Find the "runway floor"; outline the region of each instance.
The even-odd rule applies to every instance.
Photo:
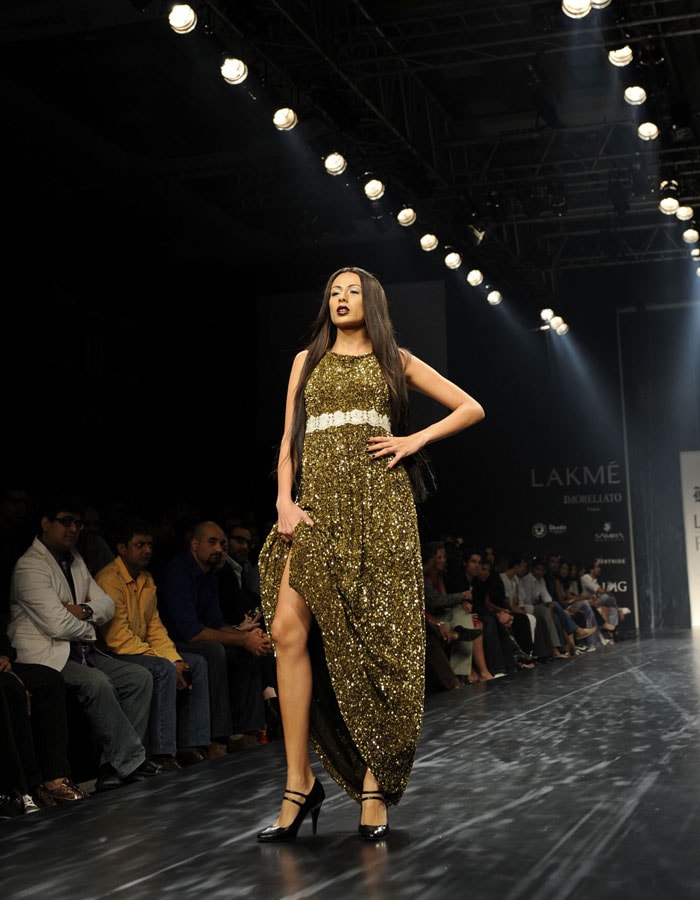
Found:
[[[494,681],[427,698],[424,727],[409,788],[399,806],[390,809],[391,833],[384,843],[368,844],[357,837],[358,808],[316,764],[327,791],[315,838],[307,819],[293,844],[257,844],[254,834],[275,819],[284,783],[283,746],[278,742],[167,774],[80,802],[0,823],[0,895],[6,900],[35,897],[63,900],[174,898],[335,898],[373,900],[467,896],[472,900],[641,900],[663,896],[681,900],[700,897],[700,872],[695,855],[700,847],[700,633],[686,631],[651,637],[635,637],[611,647]]]

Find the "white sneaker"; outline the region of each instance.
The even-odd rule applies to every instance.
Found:
[[[22,796],[24,807],[25,813],[31,813],[38,812],[41,810],[30,795],[26,794]]]

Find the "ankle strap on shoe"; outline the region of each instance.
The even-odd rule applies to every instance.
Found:
[[[361,802],[365,802],[367,800],[378,800],[382,802],[386,805],[386,800],[382,792],[368,791],[361,791]]]

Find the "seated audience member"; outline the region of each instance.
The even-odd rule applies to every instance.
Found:
[[[484,655],[483,629],[471,612],[471,590],[467,589],[451,593],[447,591],[444,578],[447,562],[446,545],[441,540],[425,543],[422,552],[426,614],[426,619],[444,627],[438,628],[439,634],[432,633],[429,649],[432,655],[438,648],[446,651],[452,669],[462,682],[491,681],[494,677],[489,670]],[[441,662],[438,656],[438,667]]]
[[[610,633],[606,635],[609,639],[614,639],[618,627],[624,619],[625,612],[618,607],[617,600],[614,594],[610,593],[597,581],[601,571],[601,562],[597,559],[589,563],[581,575],[581,586],[583,593],[589,597],[593,606],[597,609],[603,620],[604,625],[612,626],[612,629],[605,629]]]
[[[222,614],[227,624],[237,626],[241,631],[259,627],[267,633],[267,629],[260,605],[260,595],[259,574],[248,558],[249,547],[252,539],[250,529],[241,525],[232,525],[228,540],[228,552],[223,555],[221,563],[217,568],[219,602]],[[277,692],[276,663],[274,653],[268,653],[260,659],[266,717],[266,728],[259,737],[263,740],[281,738],[281,717]]]
[[[266,723],[262,678],[262,659],[272,651],[269,637],[258,625],[245,630],[226,622],[220,607],[217,571],[227,551],[227,539],[221,527],[214,521],[202,521],[194,526],[188,548],[165,563],[157,580],[160,612],[164,623],[179,652],[194,652],[204,655],[208,664],[210,696],[211,733],[215,741],[226,742],[229,752],[254,747],[258,742],[258,732],[264,731]]]
[[[601,637],[593,610],[589,602],[581,593],[577,579],[572,576],[571,567],[567,560],[562,559],[559,564],[559,568],[555,582],[555,587],[558,602],[573,616],[580,626],[591,631],[589,635],[583,638],[577,637],[577,648],[594,652],[601,641]]]
[[[585,640],[596,632],[597,626],[586,628],[583,621],[579,622],[580,615],[577,611],[562,603],[558,583],[561,558],[560,554],[550,553],[545,560],[545,569],[544,580],[550,595],[553,600],[552,611],[557,621],[557,626],[565,641],[566,651],[572,657],[577,655],[578,649],[576,642]]]
[[[5,782],[2,787],[15,787],[22,796],[25,813],[87,798],[87,794],[71,780],[67,752],[68,734],[65,699],[65,684],[60,674],[53,669],[46,666],[16,662],[16,653],[3,629],[0,629],[0,715],[3,719],[3,748],[0,756]]]
[[[531,653],[522,647],[514,631],[518,630],[526,645],[531,645],[529,623],[527,617],[510,609],[506,596],[505,587],[498,574],[494,572],[491,560],[485,555],[481,561],[478,577],[485,590],[484,601],[488,613],[495,616],[507,673],[512,673],[520,668],[535,668]]]
[[[21,663],[39,663],[60,672],[69,690],[75,693],[90,722],[101,751],[95,787],[97,791],[108,790],[157,775],[162,769],[147,758],[143,743],[147,730],[153,681],[149,673],[143,668],[117,659],[95,648],[96,627],[107,622],[113,615],[115,604],[93,579],[75,547],[83,523],[78,514],[83,505],[75,498],[66,496],[51,499],[40,507],[40,533],[15,565],[11,585],[9,637]]]
[[[178,651],[163,625],[158,612],[156,585],[148,569],[153,551],[153,528],[146,522],[136,518],[126,518],[115,525],[114,536],[117,557],[97,573],[96,581],[114,602],[115,611],[111,620],[100,627],[101,636],[107,650],[124,660],[145,667],[153,677],[153,689],[149,725],[148,749],[152,758],[166,768],[179,768],[179,762],[187,764],[203,760],[214,754],[214,747],[210,748],[210,725],[208,673],[206,660],[199,654]]]
[[[519,580],[519,605],[527,612],[533,614],[544,622],[552,648],[552,658],[557,659],[569,658],[566,648],[566,640],[557,627],[552,609],[554,601],[548,591],[544,580],[545,566],[544,557],[535,557],[531,562],[529,569]]]
[[[505,602],[507,607],[513,615],[513,633],[519,645],[528,655],[536,660],[550,658],[553,654],[553,650],[544,621],[527,612],[520,604],[519,589],[519,579],[527,572],[527,562],[523,554],[515,553],[509,557],[499,575],[504,588]]]
[[[228,556],[241,567],[242,582],[248,595],[252,598],[258,598],[251,606],[258,607],[260,603],[260,576],[257,564],[250,556],[253,549],[254,534],[251,528],[242,524],[232,524],[228,530]]]
[[[483,645],[487,667],[494,677],[501,677],[514,669],[512,653],[509,640],[495,614],[488,606],[489,589],[486,583],[479,578],[483,556],[481,550],[475,547],[464,547],[463,552],[465,564],[465,571],[468,587],[471,592],[470,609],[477,617],[483,629]]]

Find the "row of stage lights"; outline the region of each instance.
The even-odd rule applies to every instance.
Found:
[[[678,220],[686,224],[682,233],[682,240],[689,245],[697,245],[700,238],[693,207],[681,203],[679,184],[675,178],[668,178],[660,181],[658,209],[665,215],[675,215]],[[593,9],[599,9],[609,6],[612,0],[563,0],[562,9],[569,17],[579,19],[585,17]],[[634,61],[635,55],[631,47],[627,44],[608,51],[609,62],[619,68],[627,67]],[[647,92],[642,84],[629,84],[624,88],[623,95],[626,104],[635,107],[641,107],[647,100]],[[641,140],[648,141],[656,140],[659,135],[658,125],[650,120],[645,120],[638,125],[637,132]],[[700,247],[692,246],[690,253],[692,259],[700,261]],[[661,64],[664,58],[658,56],[645,62],[644,65]],[[700,278],[700,265],[695,271]]]
[[[174,4],[169,14],[169,25],[178,34],[187,34],[194,30],[197,24],[197,14],[189,4]],[[467,285],[482,290],[489,305],[496,306],[502,302],[502,292],[486,282],[484,274],[478,267],[467,271],[466,278]],[[248,76],[248,67],[243,60],[228,56],[221,63],[221,75],[228,84],[236,85],[244,83]],[[385,196],[386,184],[373,173],[365,172],[362,178],[363,191],[368,200],[375,204]],[[570,326],[549,308],[540,312],[542,323],[538,330],[549,331],[558,335],[566,334]],[[290,131],[298,124],[297,112],[288,107],[281,107],[273,113],[273,124],[279,131]],[[323,158],[324,168],[330,176],[340,176],[347,170],[348,161],[339,151],[333,151]],[[419,217],[412,206],[405,204],[395,215],[396,223],[405,228],[413,226]],[[452,271],[462,268],[463,258],[460,252],[451,246],[444,246],[444,265]],[[441,244],[435,233],[427,232],[420,237],[419,244],[424,252],[434,252]],[[474,226],[467,226],[472,230],[471,239],[478,245],[486,234]]]

